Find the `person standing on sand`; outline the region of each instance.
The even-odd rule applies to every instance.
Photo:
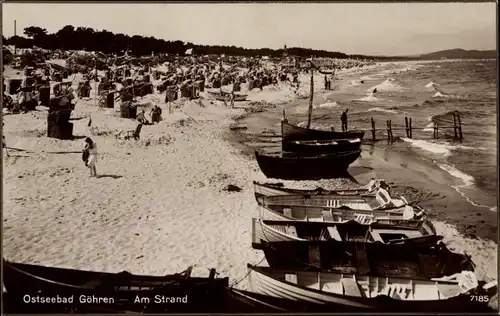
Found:
[[[348,121],[347,117],[348,109],[347,109],[343,112],[342,112],[341,116],[342,130],[343,132],[347,132],[347,127]]]
[[[88,136],[85,140],[86,144],[84,151],[88,151],[89,155],[86,165],[89,168],[90,172],[90,177],[95,176],[97,177],[96,169],[97,155],[98,155],[96,143],[89,137]]]

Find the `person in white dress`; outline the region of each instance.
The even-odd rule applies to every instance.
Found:
[[[85,140],[86,144],[86,146],[84,150],[88,151],[89,155],[88,160],[85,165],[89,168],[90,172],[90,176],[97,176],[96,169],[97,158],[98,154],[97,150],[97,146],[96,143],[90,138],[88,136]]]

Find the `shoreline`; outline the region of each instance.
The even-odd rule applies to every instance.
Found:
[[[107,272],[129,271],[136,274],[162,275],[185,270],[187,266],[196,265],[193,275],[207,276],[209,268],[217,268],[219,274],[229,277],[232,283],[245,277],[247,263],[265,262],[264,254],[251,248],[251,218],[257,215],[252,181],[266,181],[250,149],[232,128],[243,120],[281,112],[280,105],[265,112],[266,103],[287,104],[287,97],[279,99],[284,91],[263,91],[249,94],[249,102],[235,103],[236,109],[227,108],[219,102],[209,99],[177,101],[173,114],[168,114],[167,105],[162,102],[163,121],[158,124],[144,127],[139,141],[116,140],[113,135],[116,131],[136,128],[134,121],[117,117],[118,104],[110,110],[95,107],[93,100],[83,101],[76,106],[72,118],[92,117],[93,127],[87,128],[87,119],[74,120],[74,134],[91,136],[97,142],[100,153],[96,171],[104,177],[90,178],[78,154],[49,154],[50,151],[80,151],[83,147],[83,140],[62,141],[44,137],[46,109],[31,113],[5,116],[5,131],[7,146],[25,149],[32,152],[11,152],[12,157],[4,159],[4,253],[7,260]],[[454,227],[442,221],[432,220],[452,251],[467,251],[483,274],[496,278],[496,243],[488,239],[463,237]],[[392,186],[396,191],[405,182],[391,179],[392,165],[382,159],[367,159],[363,158],[360,166],[364,177],[355,176],[359,182],[366,183],[372,175],[396,184]],[[354,185],[351,181],[343,179],[319,184],[342,187]],[[141,99],[143,106],[158,97],[163,100],[165,94],[155,94]],[[231,184],[241,188],[241,192],[227,192],[226,187]],[[400,188],[406,197],[412,189]],[[246,283],[244,279],[238,286],[245,289]],[[314,186],[319,182],[311,181],[307,185]],[[446,203],[443,198],[434,203]],[[397,173],[403,178],[404,170]]]

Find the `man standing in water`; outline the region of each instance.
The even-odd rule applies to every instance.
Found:
[[[343,132],[347,132],[347,123],[348,125],[347,115],[348,109],[347,109],[343,112],[342,112],[341,116],[342,130]]]

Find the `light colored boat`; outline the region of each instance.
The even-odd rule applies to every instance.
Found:
[[[438,279],[417,279],[413,278],[364,276],[338,273],[302,271],[294,269],[285,269],[253,266],[249,264],[248,269],[249,273],[248,277],[251,291],[275,297],[298,301],[303,301],[321,304],[329,304],[374,311],[380,310],[421,311],[420,307],[432,310],[446,309],[460,303],[463,309],[468,309],[471,299],[470,294],[482,290],[474,274],[470,271],[466,271]]]
[[[374,195],[380,187],[389,191],[390,189],[389,185],[382,179],[373,179],[366,185],[355,189],[335,190],[327,190],[323,188],[318,188],[310,190],[286,188],[280,183],[261,183],[254,181],[254,192],[257,203],[262,204],[262,199],[263,197],[279,195],[325,195],[331,194],[338,195]]]
[[[414,207],[408,206],[407,205],[399,208],[395,208],[380,210],[364,210],[345,208],[327,208],[316,206],[297,206],[269,204],[265,206],[259,206],[259,214],[261,219],[268,220],[277,220],[323,222],[342,223],[354,220],[362,224],[368,224],[383,220],[389,220],[394,222],[412,220],[421,220],[425,214],[423,210],[419,210],[415,211]]]
[[[287,221],[264,220],[252,218],[252,247],[255,249],[260,249],[262,240],[269,242],[320,240],[351,241],[362,242],[366,243],[379,242],[385,244],[431,244],[436,243],[438,239],[434,228],[429,221],[398,221],[397,226],[389,221],[379,221],[368,225],[364,225],[354,221],[342,223],[321,222]]]

